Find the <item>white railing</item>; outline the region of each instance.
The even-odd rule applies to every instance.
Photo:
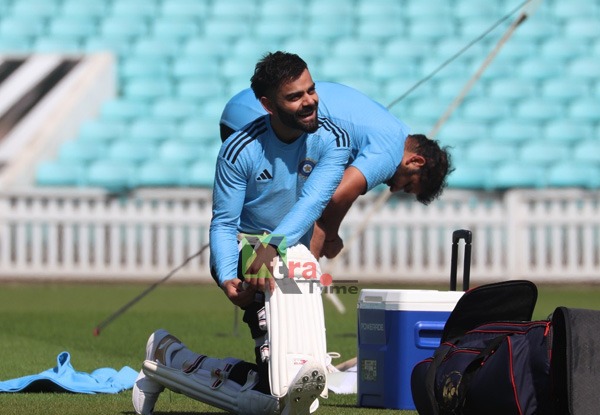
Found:
[[[322,268],[336,279],[352,279],[362,281],[404,281],[443,282],[448,281],[452,232],[457,229],[470,229],[473,233],[471,276],[474,283],[506,279],[525,278],[537,281],[600,281],[600,193],[565,189],[558,191],[511,191],[503,193],[484,193],[447,191],[442,199],[424,207],[411,199],[393,198],[376,214],[372,216],[363,234],[355,238],[353,231],[360,228],[374,201],[373,197],[363,197],[353,207],[344,222],[342,231],[345,240],[351,241],[341,260],[323,261]],[[26,191],[0,193],[0,279],[149,280],[163,277],[208,243],[208,230],[211,214],[211,192],[198,189],[139,192],[127,198],[107,198],[102,191],[45,190],[34,189]],[[176,274],[173,280],[209,281],[208,249]]]

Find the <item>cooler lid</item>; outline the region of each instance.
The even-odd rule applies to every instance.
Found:
[[[363,289],[360,293],[358,305],[358,309],[376,309],[406,311],[452,311],[464,292],[460,291],[415,290],[409,289],[392,290],[382,289]]]

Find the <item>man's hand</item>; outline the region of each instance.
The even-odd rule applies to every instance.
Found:
[[[310,250],[314,257],[318,259],[324,255],[323,250],[326,238],[326,234],[324,230],[318,221],[314,223],[313,232],[310,243]]]
[[[278,255],[277,249],[271,245],[262,245],[257,249],[255,251],[257,256],[255,258],[245,271],[245,282],[255,290],[261,291],[265,292],[268,288],[271,292],[275,290],[276,284],[274,277],[273,267],[276,262],[274,260]]]
[[[240,279],[236,278],[234,279],[228,280],[222,283],[221,287],[224,292],[231,302],[235,305],[240,307],[244,307],[250,305],[254,300],[256,290],[254,287],[248,286],[244,287],[243,283]]]
[[[325,240],[322,251],[323,256],[329,259],[336,257],[340,252],[344,246],[343,240],[337,234],[333,239],[329,240]]]

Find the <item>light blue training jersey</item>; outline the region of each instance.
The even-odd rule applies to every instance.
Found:
[[[287,245],[291,246],[299,242],[309,245],[313,224],[320,216],[341,180],[350,152],[350,139],[348,133],[327,118],[319,117],[319,128],[315,133],[304,134],[292,143],[286,144],[277,138],[270,124],[270,116],[266,115],[255,120],[230,136],[223,144],[218,157],[213,192],[213,216],[210,227],[211,268],[219,284],[237,277],[238,251],[237,233],[261,234],[265,232],[277,235],[285,235]]]
[[[367,182],[367,191],[388,180],[394,173],[399,165],[403,155],[405,140],[410,131],[409,127],[393,115],[383,106],[366,95],[350,87],[337,83],[316,81],[316,90],[319,97],[319,114],[328,118],[348,132],[351,138],[352,154],[349,163],[360,171],[364,176]],[[226,105],[221,117],[220,122],[234,130],[238,130],[251,121],[266,113],[260,102],[256,99],[252,90],[248,88],[235,95]]]

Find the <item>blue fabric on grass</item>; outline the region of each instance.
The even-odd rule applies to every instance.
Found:
[[[133,387],[138,372],[127,366],[123,367],[120,371],[110,368],[101,368],[94,370],[91,374],[75,371],[70,362],[70,354],[62,351],[57,357],[57,366],[37,374],[0,382],[0,392],[65,392],[90,394],[101,393],[114,394]]]

